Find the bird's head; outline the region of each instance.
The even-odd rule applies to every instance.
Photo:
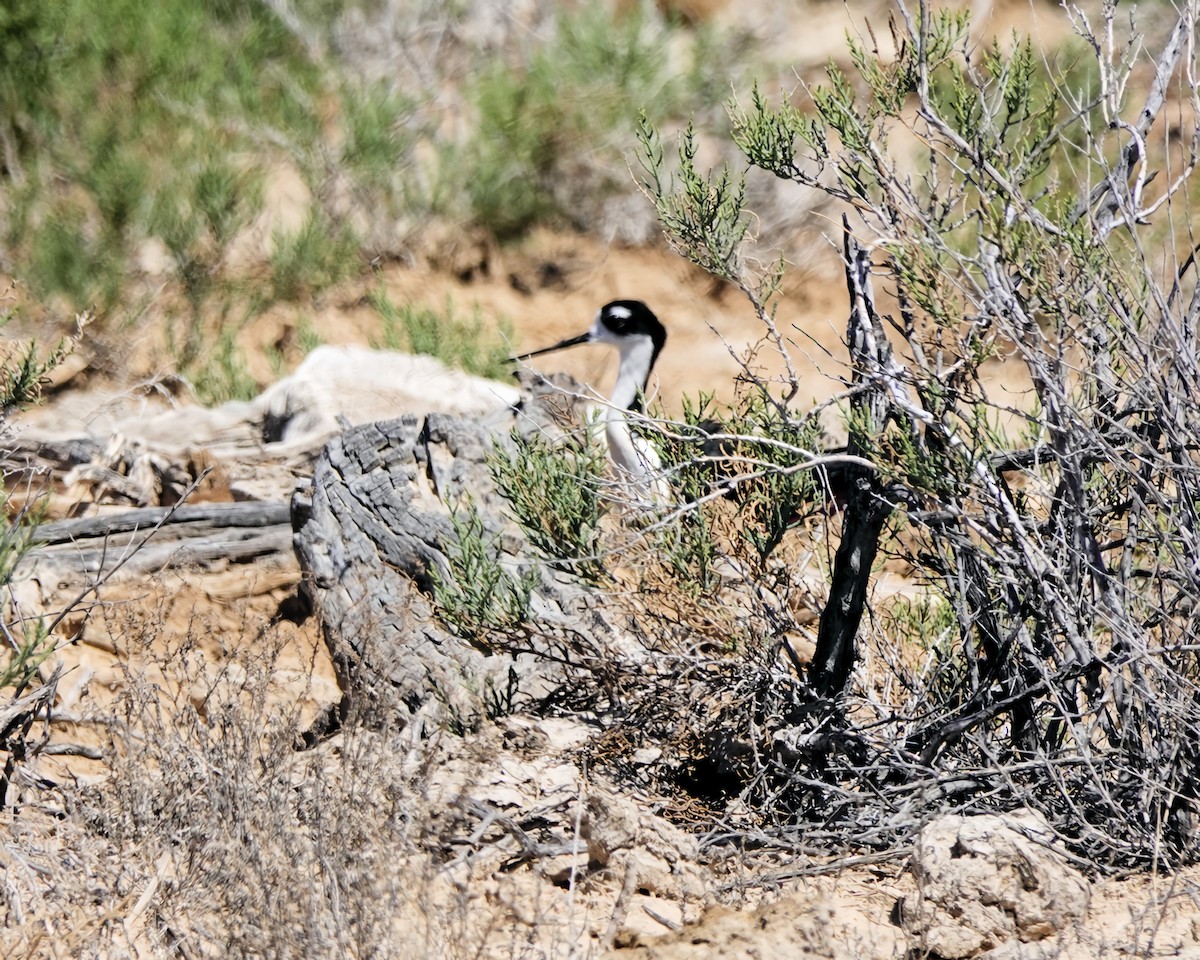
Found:
[[[618,380],[635,384],[637,389],[644,389],[652,369],[666,341],[666,330],[646,304],[637,300],[614,300],[603,306],[598,312],[590,329],[586,332],[553,345],[510,358],[514,363],[587,343],[605,343],[615,346],[620,353],[621,363]]]

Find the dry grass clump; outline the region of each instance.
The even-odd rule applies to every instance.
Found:
[[[349,716],[338,733],[310,750],[302,747],[309,714],[305,689],[280,685],[280,673],[294,674],[288,633],[247,619],[239,636],[214,637],[210,623],[197,616],[183,637],[164,636],[151,617],[109,615],[108,630],[126,630],[116,639],[121,676],[110,701],[100,697],[86,724],[103,730],[103,773],[46,780],[29,764],[16,802],[3,812],[0,952],[7,956],[138,957],[451,957],[484,955],[484,940],[512,911],[479,903],[473,859],[457,857],[467,815],[454,813],[461,790],[432,803],[425,789],[447,754],[436,740],[419,743],[387,720],[401,712],[376,703],[371,717]]]

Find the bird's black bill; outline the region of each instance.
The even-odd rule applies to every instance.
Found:
[[[508,362],[516,362],[523,361],[538,356],[554,352],[591,341],[591,333],[589,332],[563,341],[552,346],[540,349],[520,355],[508,358]]]

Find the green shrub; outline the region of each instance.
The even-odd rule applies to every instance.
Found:
[[[236,342],[235,331],[225,330],[217,337],[216,342],[208,351],[202,351],[204,359],[191,368],[185,368],[185,372],[190,377],[197,399],[205,405],[215,405],[232,400],[251,400],[259,393],[259,384],[248,372],[243,352]]]
[[[849,368],[843,381],[848,439],[835,554],[805,692],[777,709],[807,711],[815,696],[821,720],[792,727],[787,735],[811,740],[784,761],[769,818],[824,828],[841,819],[845,835],[898,843],[932,814],[1035,806],[1089,859],[1123,869],[1137,864],[1194,862],[1200,854],[1195,824],[1200,817],[1194,656],[1189,652],[1200,614],[1200,570],[1194,559],[1198,419],[1194,386],[1200,379],[1194,340],[1197,280],[1190,225],[1194,167],[1176,164],[1176,144],[1196,138],[1195,116],[1178,130],[1168,91],[1195,72],[1195,9],[1179,9],[1149,47],[1111,41],[1126,26],[1108,6],[1095,23],[1075,18],[1094,76],[1036,57],[1028,43],[976,52],[965,14],[922,7],[917,20],[904,8],[893,55],[850,41],[851,71],[832,64],[804,107],[754,94],[731,110],[735,141],[748,163],[842,210],[840,245],[850,297]],[[771,305],[779,270],[755,268],[743,249],[751,222],[743,170],[699,171],[692,131],[682,138],[679,167],[669,173],[655,131],[642,128],[646,185],[678,250],[745,292],[786,372],[783,385],[750,378],[785,409],[801,389]],[[894,515],[905,525],[897,546],[916,581],[933,585],[945,603],[892,618],[889,650],[900,640],[934,641],[934,668],[921,676],[890,661],[868,679],[856,675],[864,636],[879,625],[871,609],[869,577]],[[997,399],[987,360],[1004,353],[1032,398],[1019,409]],[[1006,419],[1025,419],[1038,446],[1013,451],[998,426]],[[1128,81],[1142,68],[1157,79],[1136,97]],[[816,745],[829,729],[848,746]],[[777,435],[796,419],[789,414],[768,428]],[[1151,185],[1167,169],[1176,171],[1170,184]],[[753,775],[771,780],[771,760]]]
[[[515,430],[511,436],[512,448],[497,444],[488,461],[489,470],[500,491],[510,505],[514,518],[536,550],[553,565],[590,580],[602,580],[607,575],[600,556],[600,524],[605,453],[586,431],[582,437],[569,436],[558,442],[553,442],[540,434],[525,437]]]
[[[278,300],[292,301],[318,293],[354,275],[361,262],[357,238],[349,227],[332,223],[320,210],[312,210],[300,228],[293,233],[275,232],[271,259],[273,296]]]
[[[446,623],[461,636],[484,643],[489,631],[508,629],[527,620],[532,592],[537,583],[536,570],[516,575],[502,565],[496,536],[488,537],[476,505],[470,501],[449,513],[455,536],[445,547],[449,570],[444,574],[435,567],[433,574],[434,596]]]
[[[411,153],[417,141],[419,130],[416,118],[418,106],[416,100],[397,91],[382,82],[371,85],[345,87],[342,91],[344,133],[339,155],[342,165],[354,176],[356,183],[373,193],[386,195],[407,177],[405,168],[411,163]]]
[[[34,678],[40,665],[54,649],[54,640],[49,634],[47,617],[43,615],[8,615],[19,611],[6,611],[4,619],[5,644],[0,650],[0,690],[14,688],[16,697]],[[39,503],[24,506],[12,515],[7,515],[11,505],[7,491],[0,485],[0,506],[5,507],[5,515],[0,516],[0,588],[5,588],[11,583],[17,566],[34,544],[37,529],[44,516],[43,506]],[[0,776],[0,802],[7,786],[5,777]],[[11,392],[11,385],[6,379],[4,389]]]
[[[302,46],[265,4],[200,5],[176,0],[146,6],[127,0],[65,0],[51,4],[14,0],[0,12],[0,50],[20,52],[0,59],[0,141],[7,145],[0,172],[0,194],[12,210],[6,240],[14,252],[16,269],[38,294],[62,293],[79,309],[95,302],[108,310],[117,304],[137,243],[161,229],[192,296],[196,276],[188,270],[197,257],[190,246],[200,231],[179,233],[180,222],[199,217],[218,252],[201,260],[213,261],[247,215],[238,182],[252,167],[263,131],[271,129],[310,139],[320,132],[311,101],[321,75]]]
[[[458,315],[451,300],[447,298],[443,312],[409,303],[397,306],[380,287],[370,292],[369,299],[381,321],[382,329],[380,336],[371,340],[372,347],[432,356],[475,375],[496,379],[504,379],[512,367],[507,361],[512,330],[511,323],[501,320],[498,331],[484,333],[482,314],[477,305],[469,319]]]
[[[20,706],[21,697],[37,675],[38,668],[54,648],[49,618],[43,614],[19,609],[8,597],[6,591],[4,606],[0,614],[0,630],[4,639],[0,646],[0,690],[11,690],[11,695],[0,696],[0,713],[6,708],[11,710],[7,719],[0,748],[9,751],[9,760],[0,774],[0,807],[5,803],[10,780],[17,761],[25,757],[29,730],[45,696],[52,695],[52,688],[31,696]],[[7,427],[7,419],[13,413],[38,401],[44,376],[62,362],[74,344],[64,339],[48,352],[32,341],[22,344],[12,341],[0,355],[0,438]],[[43,503],[29,499],[17,509],[4,486],[0,483],[0,589],[7,588],[12,582],[17,566],[33,545],[38,527],[44,517]],[[0,312],[0,326],[9,323],[16,314],[11,309]],[[87,318],[82,316],[77,319],[81,329]],[[0,303],[10,295],[0,293]]]
[[[665,52],[675,28],[655,19],[642,4],[616,18],[609,5],[592,1],[577,9],[560,11],[550,32],[552,40],[536,46],[525,62],[516,66],[499,60],[481,71],[467,89],[478,119],[470,140],[457,158],[474,219],[502,240],[520,236],[536,224],[554,220],[582,227],[587,204],[629,183],[623,156],[638,110],[653,105],[656,115],[665,118],[681,115],[702,105],[695,88],[699,75],[674,73]]]

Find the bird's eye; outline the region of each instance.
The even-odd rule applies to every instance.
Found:
[[[614,333],[621,335],[630,332],[633,328],[633,313],[628,307],[620,303],[613,303],[605,307],[602,314],[602,321],[606,327]]]

